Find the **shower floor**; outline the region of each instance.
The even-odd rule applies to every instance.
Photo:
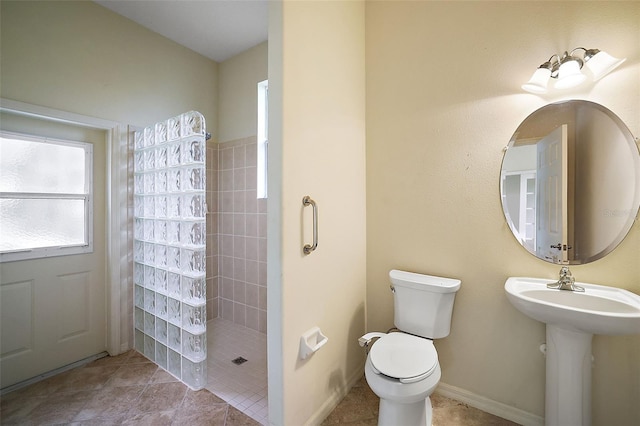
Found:
[[[267,335],[221,318],[215,318],[207,323],[207,370],[208,382],[207,389],[250,417],[263,424],[268,424],[267,362],[266,348],[267,344]],[[240,357],[248,361],[237,364],[232,361]]]

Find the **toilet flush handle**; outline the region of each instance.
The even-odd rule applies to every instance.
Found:
[[[385,334],[387,333],[375,332],[371,332],[364,335],[358,339],[358,344],[362,347],[368,346],[372,339],[376,338],[380,338],[387,335]]]

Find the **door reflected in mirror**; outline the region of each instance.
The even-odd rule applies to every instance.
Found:
[[[632,134],[617,116],[603,106],[587,101],[567,101],[546,106],[534,112],[517,128],[510,141],[502,163],[500,190],[504,215],[515,237],[527,251],[548,262],[562,264],[584,264],[605,256],[621,242],[633,224],[640,202],[640,155]]]

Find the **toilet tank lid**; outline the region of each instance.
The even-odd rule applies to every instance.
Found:
[[[389,275],[391,281],[394,286],[402,286],[416,289],[441,293],[450,293],[458,291],[461,285],[461,281],[457,279],[433,276],[398,270],[390,270]]]

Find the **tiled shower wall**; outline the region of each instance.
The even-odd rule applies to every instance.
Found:
[[[266,199],[258,199],[256,190],[257,156],[256,136],[218,144],[209,144],[207,150],[210,178],[207,182],[216,182],[207,189],[208,205],[217,207],[209,213],[208,224],[208,271],[212,271],[207,279],[208,287],[208,318],[220,317],[266,334],[266,273],[267,269],[266,254]]]

